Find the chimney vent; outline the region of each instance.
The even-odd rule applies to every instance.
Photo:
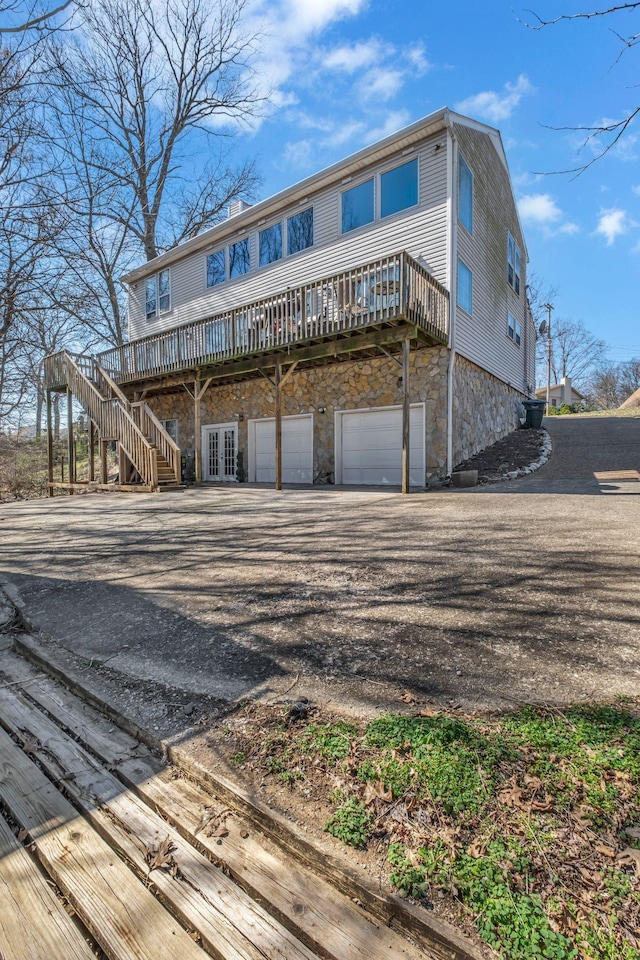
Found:
[[[229,219],[241,213],[252,205],[241,199],[238,199],[229,204],[227,209],[228,213],[228,219]]]

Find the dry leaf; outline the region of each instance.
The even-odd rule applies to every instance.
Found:
[[[424,706],[418,711],[413,715],[418,718],[422,717],[427,718],[434,717],[439,715],[439,711],[435,709],[428,706]]]
[[[597,852],[607,857],[614,858],[616,854],[615,848],[603,843],[598,843],[594,845],[593,849]]]
[[[18,833],[17,838],[19,842],[23,842],[29,837],[29,833],[26,829],[22,828],[21,828]]]
[[[34,754],[40,749],[42,745],[38,738],[32,735],[23,745],[23,751],[27,754]]]
[[[369,805],[377,799],[381,799],[387,802],[391,802],[392,798],[392,792],[390,788],[386,789],[383,781],[379,780],[373,783],[369,782],[366,785],[363,794],[363,798],[365,805]]]
[[[417,697],[413,694],[409,692],[405,692],[405,693],[401,695],[399,699],[409,704],[413,704],[417,703]]]
[[[220,838],[228,836],[229,832],[225,824],[220,824],[214,829],[208,831],[208,835],[212,837]]]
[[[640,839],[640,827],[627,827],[624,831],[627,836],[634,839]]]
[[[617,858],[617,862],[626,865],[634,866],[636,876],[640,877],[640,850],[634,848],[628,847],[619,853]]]
[[[176,848],[172,840],[168,836],[155,848],[148,847],[145,858],[149,866],[150,872],[155,869],[163,869],[175,876],[177,872],[177,868],[172,853]]]
[[[477,859],[485,855],[486,849],[486,844],[483,840],[475,839],[472,843],[466,850],[467,855]]]

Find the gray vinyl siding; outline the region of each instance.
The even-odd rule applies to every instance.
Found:
[[[206,287],[206,255],[223,246],[214,243],[206,250],[190,254],[171,265],[171,311],[147,321],[145,317],[145,280],[139,280],[130,287],[129,338],[134,339],[213,315],[230,307],[248,303],[298,284],[313,281],[370,260],[406,250],[413,256],[422,259],[437,280],[447,282],[447,149],[435,147],[447,139],[443,133],[424,141],[414,152],[387,160],[384,164],[363,168],[362,175],[353,177],[348,184],[319,191],[293,207],[283,208],[282,213],[261,223],[256,221],[224,241],[224,247],[250,234],[252,268],[250,273],[210,289]],[[419,205],[342,235],[341,230],[340,194],[362,180],[408,161],[417,156],[419,160]],[[281,220],[286,234],[286,218],[312,205],[314,209],[314,247],[258,269],[258,231]]]
[[[455,341],[456,351],[521,392],[525,391],[526,385],[535,381],[533,366],[534,332],[527,316],[525,247],[508,172],[499,156],[489,135],[461,124],[453,124],[460,154],[473,173],[473,235],[460,224],[456,224],[457,255],[471,269],[473,276],[473,295],[472,316],[457,307]],[[518,297],[507,281],[507,235],[510,231],[521,251],[520,293]],[[509,312],[521,324],[522,341],[519,347],[507,335],[507,318]],[[457,169],[454,176],[455,190],[458,185]]]

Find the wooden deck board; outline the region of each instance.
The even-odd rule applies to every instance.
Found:
[[[424,958],[424,953],[387,928],[370,920],[357,905],[278,848],[264,835],[253,830],[243,838],[244,824],[237,815],[230,814],[225,820],[229,833],[218,846],[216,838],[207,836],[208,824],[228,807],[197,785],[185,779],[174,780],[170,769],[160,770],[163,765],[127,733],[116,728],[97,712],[50,679],[25,688],[34,699],[69,729],[77,730],[91,749],[114,769],[132,789],[154,809],[162,812],[181,835],[226,864],[234,877],[246,890],[269,906],[289,929],[300,932],[307,942],[338,960],[382,960],[391,958]],[[28,682],[37,672],[15,655],[5,654],[0,660],[0,669]]]
[[[4,731],[0,731],[0,798],[13,817],[35,842],[39,859],[108,957],[114,960],[155,960],[166,955],[169,944],[172,956],[179,956],[181,960],[201,960],[203,954],[190,937],[156,900],[38,768]]]
[[[42,873],[23,846],[16,838],[4,818],[0,816],[0,956],[5,960],[95,960],[95,955],[81,931],[69,915]]]
[[[99,834],[125,858],[139,878],[155,890],[173,913],[187,926],[197,931],[207,951],[221,960],[262,960],[267,957],[277,960],[316,960],[316,956],[222,872],[198,852],[140,799],[88,755],[85,751],[33,705],[24,702],[16,690],[0,690],[1,722],[22,739],[38,738],[42,746],[32,749],[50,777],[65,779],[65,788]],[[149,850],[157,849],[164,840],[169,840],[174,848],[170,854],[178,875],[159,868],[150,872],[146,857]]]

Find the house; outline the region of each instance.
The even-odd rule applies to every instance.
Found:
[[[421,487],[519,426],[520,401],[532,394],[535,377],[535,331],[526,300],[526,249],[499,131],[444,108],[257,204],[235,203],[226,220],[128,273],[130,342],[87,359],[62,352],[46,359],[46,391],[65,390],[79,399],[91,419],[96,442],[118,441],[121,453],[120,481],[152,487],[180,480],[180,456],[194,456],[196,480],[291,483],[384,484]]]
[[[572,386],[571,378],[564,376],[559,384],[552,384],[550,387],[550,405],[554,408],[560,408],[563,404],[570,405],[578,404],[586,398],[576,388]],[[536,388],[535,394],[536,398],[542,400],[547,400],[547,386]]]
[[[640,388],[638,388],[621,404],[619,409],[625,409],[629,408],[640,407]]]

